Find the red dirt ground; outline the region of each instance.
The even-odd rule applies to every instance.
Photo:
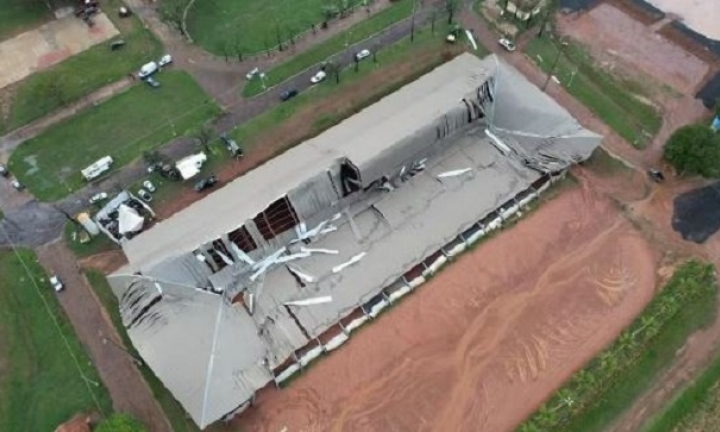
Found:
[[[607,197],[599,193],[587,180],[581,180],[581,185],[542,205],[534,214],[462,257],[390,312],[352,338],[345,347],[318,362],[304,376],[283,390],[267,389],[259,394],[257,406],[245,413],[235,422],[241,429],[261,432],[292,431],[509,431],[537,408],[541,401],[628,325],[655,293],[657,254]]]
[[[666,84],[684,94],[693,95],[709,70],[709,66],[702,60],[689,53],[679,46],[653,32],[653,28],[634,19],[624,12],[609,4],[603,3],[585,14],[568,16],[560,15],[558,21],[561,32],[581,41],[584,45],[589,46],[595,58],[602,64],[612,69],[619,63],[652,77],[659,82]]]

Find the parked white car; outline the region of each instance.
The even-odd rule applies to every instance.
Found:
[[[322,71],[318,71],[311,79],[311,83],[315,84],[320,82],[324,80],[327,77],[326,72]]]
[[[259,68],[258,69],[257,67],[253,69],[246,74],[246,79],[249,81],[253,79],[254,77],[260,73]]]
[[[163,55],[158,62],[158,66],[161,67],[171,64],[173,61],[172,56],[168,54],[164,55]]]
[[[363,49],[355,54],[356,60],[360,61],[361,60],[366,58],[370,56],[371,52],[367,49]]]
[[[106,199],[107,199],[108,195],[106,192],[101,192],[92,196],[89,200],[90,204],[92,204],[97,203]]]
[[[153,62],[149,62],[141,67],[138,76],[142,79],[151,75],[158,71],[159,67],[157,63]]]
[[[498,41],[500,45],[504,47],[507,51],[512,52],[516,50],[516,45],[512,41],[507,38],[502,38]]]
[[[64,289],[64,285],[57,275],[53,275],[49,280],[51,285],[56,292],[60,292]]]
[[[148,191],[152,193],[156,191],[156,187],[155,186],[150,180],[147,180],[143,182],[143,187]]]

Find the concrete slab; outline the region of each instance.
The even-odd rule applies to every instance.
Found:
[[[34,72],[45,69],[63,60],[111,38],[120,33],[117,29],[103,12],[93,17],[95,25],[91,28],[79,19],[72,16],[65,17],[45,24],[34,30],[28,31],[8,40],[0,42],[0,89],[23,79]]]

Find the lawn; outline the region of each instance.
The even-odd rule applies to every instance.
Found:
[[[399,0],[387,8],[367,19],[355,25],[348,30],[296,55],[286,62],[266,71],[265,86],[271,87],[283,82],[289,78],[325,60],[349,46],[361,41],[411,15],[414,5],[413,0]],[[248,97],[256,95],[263,92],[262,84],[258,78],[247,83],[243,90],[243,96]]]
[[[635,83],[618,80],[599,68],[581,47],[571,42],[557,63],[554,74],[567,90],[571,94],[632,145],[643,149],[662,126],[662,118],[655,108],[640,100],[645,96],[636,92],[639,86]],[[559,51],[558,47],[554,40],[547,37],[532,38],[526,49],[526,54],[530,57],[546,72],[550,71]],[[557,85],[553,81],[548,85]]]
[[[148,85],[140,84],[96,107],[92,107],[64,122],[52,127],[39,136],[20,145],[13,153],[9,162],[9,167],[37,198],[43,201],[57,200],[82,187],[85,183],[79,171],[100,158],[109,155],[114,158],[113,170],[121,167],[141,156],[144,151],[156,148],[179,136],[192,133],[207,121],[219,113],[219,109],[187,73],[178,71],[168,71],[160,74],[156,79],[163,85],[158,89],[151,89]]]
[[[21,32],[32,29],[52,18],[52,14],[43,1],[11,0],[0,0],[0,30],[0,41],[10,38]]]
[[[100,253],[120,248],[120,246],[112,241],[102,232],[96,236],[90,238],[89,242],[85,243],[80,243],[78,234],[82,229],[75,222],[68,221],[64,229],[64,236],[66,243],[68,246],[78,258],[85,258]]]
[[[143,375],[150,387],[156,399],[160,404],[172,426],[174,432],[199,432],[199,430],[192,420],[188,418],[183,408],[173,397],[170,392],[166,389],[148,366],[144,365],[140,369]],[[134,357],[139,358],[122,323],[118,308],[118,301],[116,297],[112,292],[110,287],[104,275],[96,271],[87,271],[86,276],[96,294],[108,313],[116,329],[120,335],[124,345]]]
[[[648,305],[639,317],[619,336],[617,340],[592,360],[585,368],[578,372],[532,416],[519,427],[518,431],[556,431],[599,432],[605,430],[630,407],[634,400],[653,385],[662,372],[675,360],[678,351],[692,333],[711,324],[716,318],[717,285],[713,266],[693,260],[679,267],[665,287]]]
[[[142,64],[157,58],[162,54],[161,44],[142,24],[136,16],[120,20],[115,12],[123,3],[119,0],[105,0],[102,5],[110,18],[121,33],[118,37],[127,42],[123,50],[112,52],[109,48],[109,42],[99,44],[45,70],[37,72],[18,83],[2,90],[11,102],[7,112],[3,111],[0,121],[0,134],[13,130],[46,115],[63,106],[76,101],[102,87],[125,77],[128,73],[137,71]]]
[[[309,30],[314,23],[318,32],[322,31],[320,25],[324,19],[323,7],[333,3],[326,0],[245,0],[241,1],[231,0],[217,0],[215,1],[196,1],[188,13],[186,24],[188,31],[195,42],[208,51],[220,55],[229,50],[230,56],[241,52],[245,54],[254,54],[290,41],[291,37]],[[348,6],[363,4],[363,0],[346,0]]]
[[[17,256],[10,252],[0,252],[0,346],[0,431],[51,431],[78,412],[99,411],[107,415],[111,412],[112,406],[109,396],[64,314],[42,268],[30,250],[19,250]]]

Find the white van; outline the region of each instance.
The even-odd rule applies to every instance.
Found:
[[[138,76],[142,79],[151,75],[158,71],[159,67],[157,63],[155,62],[149,62],[141,67]]]

